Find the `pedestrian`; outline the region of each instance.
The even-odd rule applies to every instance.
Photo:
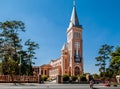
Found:
[[[93,80],[90,80],[90,88],[94,89],[93,88],[94,82]]]

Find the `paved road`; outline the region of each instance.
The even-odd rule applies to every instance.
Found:
[[[90,89],[88,84],[31,84],[33,83],[29,84],[31,83],[27,84],[28,83],[24,84],[15,84],[17,85],[13,84],[6,84],[2,83],[4,84],[0,84],[0,89]],[[106,87],[105,87],[101,84],[97,84],[99,85],[94,85],[94,89],[106,89]],[[107,87],[107,89],[120,89],[120,86],[116,87],[110,86],[112,87]]]

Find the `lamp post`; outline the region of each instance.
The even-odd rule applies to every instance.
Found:
[[[21,58],[22,54],[21,56],[22,52],[21,54],[22,50],[22,46],[21,46],[18,48],[16,49],[20,51],[18,51],[19,56],[18,54],[19,58],[19,65],[18,63],[19,69],[19,77],[21,74]]]
[[[21,71],[21,55],[20,53],[20,57],[19,66],[19,81],[20,83]]]

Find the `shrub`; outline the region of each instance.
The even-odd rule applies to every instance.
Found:
[[[77,76],[71,76],[72,81],[75,81],[79,78]]]
[[[87,81],[86,76],[82,75],[81,77],[80,75],[80,80],[83,81]]]
[[[63,81],[69,81],[69,76],[67,75],[63,75]]]
[[[45,81],[47,81],[48,77],[46,76],[42,76],[42,80]]]

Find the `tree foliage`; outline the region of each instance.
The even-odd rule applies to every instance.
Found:
[[[31,59],[32,61],[32,57],[33,58],[35,54],[34,49],[35,51],[35,47],[39,48],[37,47],[40,46],[33,41],[30,41],[34,44],[29,47],[34,48],[30,50],[27,50],[23,49],[23,46],[26,47],[20,43],[22,42],[22,40],[19,35],[20,32],[25,32],[25,26],[23,22],[21,21],[14,21],[16,20],[12,21],[0,22],[0,59],[2,62],[1,61],[2,69],[2,73],[6,75],[7,74],[12,74],[17,75],[19,74],[19,70],[21,67],[22,71],[21,69],[21,74],[28,74],[30,72],[29,69],[28,57],[31,55],[32,55]],[[32,54],[29,54],[30,53]],[[32,70],[31,71],[32,73]]]
[[[100,76],[97,74],[93,74],[94,79],[97,79],[95,80],[100,79]]]
[[[111,55],[112,57],[110,62],[110,66],[109,70],[111,70],[114,76],[115,75],[119,75],[120,73],[120,46],[119,46],[115,49],[114,53],[113,51]]]
[[[28,63],[29,67],[29,74],[30,74],[34,73],[32,71],[32,64],[34,64],[32,61],[32,59],[36,59],[37,58],[33,55],[35,55],[35,51],[38,47],[39,49],[39,45],[33,41],[30,40],[32,39],[28,39],[25,43],[25,46],[27,46],[27,52],[26,50],[28,62],[29,64]]]
[[[111,46],[106,44],[102,45],[103,46],[99,49],[98,54],[100,55],[95,58],[97,62],[98,63],[94,65],[99,66],[99,70],[102,75],[104,76],[104,74],[106,71],[106,62],[109,58],[110,60],[110,53],[112,52],[113,46]]]
[[[113,46],[105,45],[103,45],[99,51],[98,53],[99,55],[100,56],[96,57],[96,61],[99,62],[95,65],[101,67],[99,68],[100,72],[100,75],[103,76],[110,78],[115,77],[115,76],[120,74],[120,46],[116,47],[117,48],[113,51],[112,52]],[[107,68],[105,67],[106,63],[107,58],[108,59],[110,59],[109,63],[109,67]]]

